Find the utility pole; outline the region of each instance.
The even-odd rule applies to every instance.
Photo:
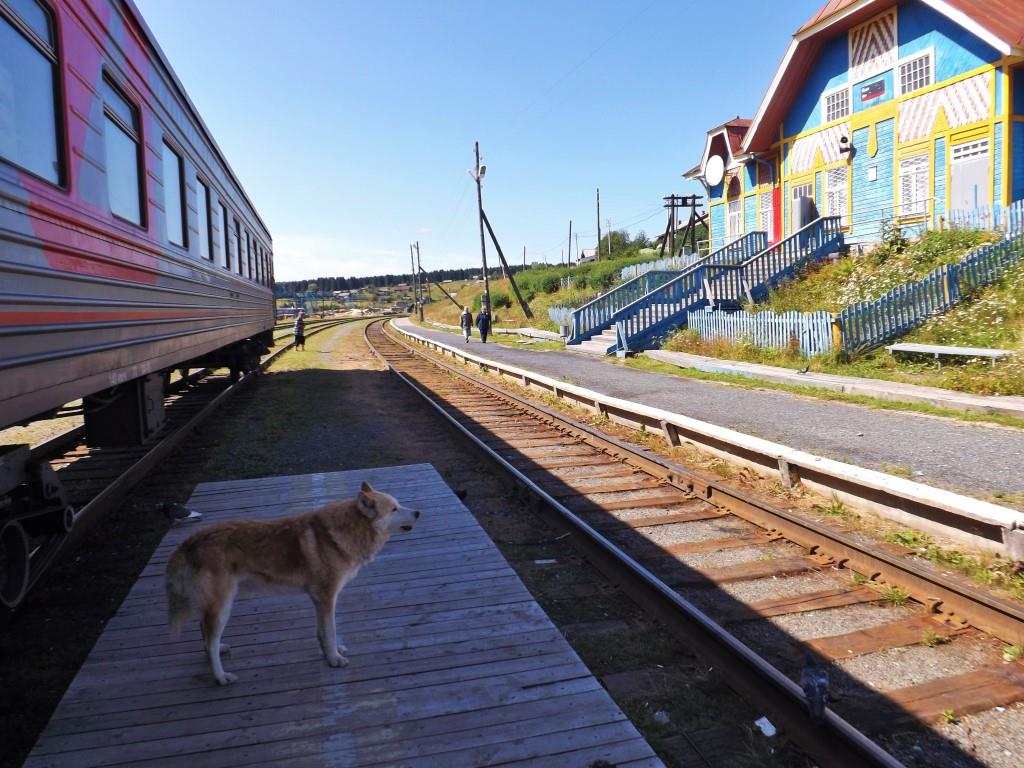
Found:
[[[576,252],[577,262],[579,262],[580,257],[580,253],[578,239],[579,237],[578,230],[575,235],[575,240]]]
[[[482,201],[482,179],[487,167],[480,164],[480,157],[479,142],[475,142],[475,155],[476,165],[474,170],[470,172],[476,182],[478,203],[478,215],[484,285],[484,293],[482,303],[490,312],[489,280],[488,275],[484,229]]]
[[[607,235],[607,255],[609,259],[611,258],[612,250],[611,242],[612,238],[612,231],[610,219],[606,219],[607,229],[606,227]]]
[[[414,308],[417,313],[419,312],[420,302],[418,283],[418,276],[413,248],[413,244],[410,244],[410,253],[413,287]]]
[[[523,264],[524,270],[527,266],[526,257],[526,247],[524,244],[523,251]]]
[[[572,251],[572,219],[569,222],[569,239],[567,248],[568,254],[568,260],[566,263],[571,267]]]
[[[416,265],[418,270],[417,274],[423,270],[420,263],[420,252],[419,243],[417,240],[415,244],[416,254]],[[420,290],[420,296],[421,300],[419,304],[419,318],[421,322],[424,320],[424,314],[422,298],[422,290]],[[429,293],[429,283],[427,289]]]
[[[600,202],[600,191],[597,187],[596,196],[597,229],[597,242],[596,255],[598,260],[600,260],[600,251],[601,229]]]

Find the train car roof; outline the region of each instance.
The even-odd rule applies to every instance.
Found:
[[[144,35],[149,46],[171,79],[174,85],[190,111],[194,120],[244,199],[248,203],[253,214],[263,229],[268,238],[272,241],[272,236],[269,229],[242,185],[191,99],[139,10],[133,0],[120,0],[126,11],[130,13]]]

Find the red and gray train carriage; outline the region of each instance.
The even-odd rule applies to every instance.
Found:
[[[274,316],[271,237],[131,0],[0,0],[0,428],[29,421],[82,397],[88,434],[93,442],[122,443],[145,440],[160,422],[146,406],[160,399],[166,371],[214,363],[249,371],[270,342]],[[0,454],[0,526],[5,513],[2,501],[12,482]]]

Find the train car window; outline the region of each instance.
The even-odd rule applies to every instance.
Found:
[[[231,266],[230,241],[230,237],[229,220],[227,208],[223,203],[219,203],[221,215],[222,232],[223,244],[222,242],[223,252],[223,267],[230,270]]]
[[[106,173],[110,208],[113,215],[142,226],[142,201],[140,139],[138,112],[120,90],[105,75],[102,81],[102,92],[104,103],[104,142],[106,153]]]
[[[238,275],[242,275],[242,260],[241,256],[242,238],[242,232],[241,225],[237,218],[234,220],[235,234],[234,247],[233,252],[236,259]]]
[[[253,240],[251,235],[247,231],[247,277],[251,279],[254,277],[253,262]]]
[[[58,77],[54,22],[51,12],[35,0],[0,0],[0,157],[53,184],[64,185],[64,175],[62,146],[59,140]]]
[[[211,199],[209,187],[197,177],[198,203],[198,222],[200,255],[207,260],[213,260],[213,243],[211,223]]]
[[[165,142],[162,148],[164,195],[167,237],[170,243],[188,248],[187,237],[184,214],[184,173],[182,157],[171,147]]]

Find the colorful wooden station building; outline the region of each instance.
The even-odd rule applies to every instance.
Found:
[[[1024,0],[831,0],[795,34],[753,119],[733,119],[709,131],[700,163],[683,176],[701,181],[708,191],[711,249],[754,231],[764,231],[772,243],[790,235],[819,216],[841,216],[846,243],[878,242],[884,221],[898,223],[903,230],[941,227],[952,212],[1000,207],[1024,197]]]

